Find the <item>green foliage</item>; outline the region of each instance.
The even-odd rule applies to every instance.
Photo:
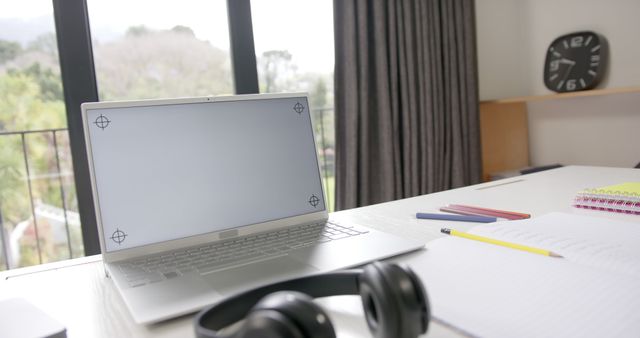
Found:
[[[150,33],[150,29],[143,25],[138,25],[140,26],[133,26],[128,28],[125,34],[125,36],[141,36],[146,35]]]
[[[170,30],[173,32],[181,34],[185,34],[194,38],[195,38],[195,34],[193,30],[189,27],[180,25],[178,25],[174,27]]]
[[[215,94],[229,94],[233,92],[229,59],[227,53],[213,46],[210,43],[196,39],[189,27],[177,26],[170,30],[156,31],[138,27],[131,27],[123,38],[108,43],[95,45],[96,68],[101,100],[144,99],[189,96],[203,96]]]
[[[141,25],[129,28],[122,38],[102,44],[94,43],[94,53],[101,100],[113,100],[212,95],[233,93],[232,78],[228,53],[198,39],[191,28],[179,25],[169,30],[153,30]],[[37,37],[24,48],[17,42],[0,40],[0,131],[28,131],[66,127],[66,121],[63,90],[59,74],[57,45],[55,32]],[[0,135],[0,221],[9,233],[18,223],[31,220],[31,207],[27,182],[31,183],[34,202],[62,207],[63,201],[60,189],[60,179],[65,191],[65,202],[68,209],[77,210],[77,201],[72,177],[63,173],[72,173],[72,168],[68,137],[65,133],[56,133],[62,177],[58,170],[52,132],[19,135]],[[298,73],[293,57],[286,49],[264,52],[259,61],[262,92],[305,91],[310,93],[312,117],[317,138],[328,198],[333,202],[333,110],[324,108],[332,106],[332,89],[331,76],[326,74]],[[44,221],[37,225],[44,262],[68,258],[67,244],[53,243],[51,225]],[[39,263],[35,237],[31,236],[20,242],[21,266]],[[81,229],[71,227],[70,231],[71,243],[75,257],[83,254]],[[24,148],[30,172],[27,178]]]
[[[12,41],[0,40],[0,65],[1,65],[16,58],[20,53],[22,49],[19,43]]]
[[[63,89],[59,74],[57,74],[50,68],[44,68],[38,63],[34,63],[30,66],[21,70],[12,69],[8,71],[8,74],[15,75],[23,74],[35,80],[39,86],[40,90],[40,98],[44,101],[58,101],[62,102],[64,99]]]
[[[312,90],[310,94],[311,96],[310,100],[313,107],[320,108],[327,108],[327,101],[328,89],[326,83],[322,77],[318,77],[315,82]]]
[[[41,52],[50,57],[57,63],[58,59],[58,55],[57,40],[55,33],[51,32],[39,36],[28,44],[27,50]]]
[[[292,55],[286,50],[270,50],[263,53],[260,61],[264,87],[260,92],[272,93],[286,91],[291,87],[289,82],[291,79],[290,73],[295,72],[296,68],[292,63]]]
[[[54,85],[49,72],[44,72],[44,77],[40,69],[36,66],[28,70],[17,72],[11,72],[0,76],[0,130],[17,131],[66,127],[64,104],[60,99],[55,100],[56,88],[60,88],[60,84]],[[44,91],[39,84],[39,81],[51,87]]]
[[[29,210],[28,198],[24,198],[28,195],[27,187],[23,178],[25,177],[24,166],[24,162],[21,155],[21,141],[19,136],[4,136],[0,138],[0,208],[3,224],[15,224],[29,217]]]
[[[18,131],[39,129],[60,128],[65,126],[64,105],[62,101],[43,100],[44,95],[35,78],[22,73],[0,75],[0,128],[12,131]],[[23,151],[23,138],[19,135],[5,135],[0,137],[0,202],[3,213],[3,220],[9,224],[16,224],[20,221],[29,218],[30,210],[26,180],[25,161]],[[43,136],[36,134],[28,134],[23,137],[32,176],[45,174],[56,170],[53,151],[52,134],[47,134]],[[37,180],[32,182],[34,197],[54,205],[61,205],[61,201],[58,188],[48,180]]]
[[[0,69],[0,131],[15,132],[62,128],[66,128],[66,120],[61,81],[56,68],[58,63],[55,35],[46,34],[31,42],[26,49],[7,47],[13,45],[5,43],[0,48],[3,56],[12,55],[6,61],[4,70]],[[2,217],[0,222],[8,235],[21,222],[32,222],[31,203],[28,182],[30,182],[34,203],[43,203],[60,207],[62,205],[55,150],[52,132],[41,133],[15,134],[0,135],[0,213]],[[68,256],[68,249],[62,248],[60,244],[52,241],[50,227],[38,225],[41,244],[43,261],[52,261]],[[21,266],[40,263],[34,236],[27,236],[20,242]],[[65,182],[68,198],[75,198],[75,189]],[[63,144],[67,140],[64,133],[57,133]],[[62,165],[67,165],[67,159],[62,155]],[[77,253],[83,251],[80,243]],[[6,51],[17,51],[14,55]],[[29,165],[29,177],[26,169]],[[74,201],[70,206],[77,206]]]

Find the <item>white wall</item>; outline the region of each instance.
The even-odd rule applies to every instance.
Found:
[[[621,93],[612,95],[572,98],[557,100],[531,101],[528,105],[530,163],[535,166],[558,163],[568,164],[624,167],[631,168],[640,162],[640,93]]]
[[[610,88],[636,86],[640,86],[640,0],[476,0],[476,14],[480,95],[480,100],[485,100],[509,97],[547,94],[552,93],[544,86],[542,77],[544,60],[547,48],[554,38],[567,33],[583,30],[592,30],[605,36],[609,42],[610,56],[608,75],[600,86]]]
[[[542,77],[544,60],[547,47],[554,38],[567,33],[583,30],[592,30],[605,36],[609,44],[609,65],[604,80],[598,88],[640,87],[640,0],[476,0],[476,13],[480,100],[487,100],[520,96],[544,95],[553,93],[544,86]],[[555,163],[631,167],[640,161],[640,94],[632,93],[578,98],[528,102],[528,111],[530,160],[532,165],[542,165]]]
[[[528,90],[529,81],[522,80],[528,75],[531,64],[530,55],[527,51],[529,44],[526,40],[527,25],[523,24],[526,7],[524,1],[502,0],[476,0],[476,18],[479,88],[479,95],[481,100],[528,95]]]

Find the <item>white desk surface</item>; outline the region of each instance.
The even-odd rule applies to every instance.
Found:
[[[554,211],[591,215],[640,223],[640,216],[616,214],[571,208],[571,203],[576,192],[582,189],[640,180],[640,169],[570,166],[548,171],[522,176],[391,202],[333,213],[330,218],[339,221],[349,221],[406,237],[428,242],[442,236],[439,230],[445,223],[451,227],[451,222],[417,220],[414,214],[419,211],[432,212],[447,204],[465,204],[530,213],[533,217]],[[67,337],[193,337],[193,315],[186,316],[154,325],[147,326],[134,324],[125,306],[110,280],[105,277],[100,255],[8,271],[0,273],[0,299],[18,297],[24,298],[31,302],[67,327]],[[343,296],[322,299],[318,301],[328,309],[338,332],[338,337],[365,337],[369,336],[363,317],[359,298]],[[433,322],[427,337],[463,337],[460,333]],[[456,229],[466,230],[478,224],[457,222]],[[402,262],[403,257],[396,257],[393,261]]]

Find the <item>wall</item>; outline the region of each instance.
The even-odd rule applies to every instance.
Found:
[[[640,1],[635,0],[476,0],[476,16],[480,93],[480,99],[485,100],[509,97],[547,94],[552,93],[544,86],[542,78],[544,60],[548,46],[554,38],[567,33],[583,30],[593,30],[605,36],[609,42],[610,56],[608,75],[600,86],[610,88],[636,86],[640,86],[640,67],[638,63],[640,58]]]
[[[545,54],[549,43],[557,36],[580,30],[593,30],[605,36],[609,44],[609,66],[604,80],[598,88],[640,87],[640,0],[476,0],[476,9],[480,100],[487,100],[520,96],[544,95],[553,93],[544,86],[542,77]],[[531,165],[542,165],[555,163],[631,167],[640,161],[640,94],[633,93],[555,100],[528,102],[529,148]]]
[[[481,100],[528,95],[528,90],[529,81],[522,81],[528,74],[528,69],[531,64],[530,55],[527,51],[529,44],[525,43],[527,34],[527,25],[523,23],[525,6],[523,1],[501,0],[476,0],[476,18],[479,88],[479,95]]]
[[[536,166],[555,163],[623,167],[631,168],[640,162],[640,92],[638,93],[624,93],[601,96],[571,98],[556,100],[535,101],[528,103],[529,148],[531,164]]]

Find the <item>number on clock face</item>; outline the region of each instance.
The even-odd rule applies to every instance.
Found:
[[[555,40],[549,47],[546,58],[544,74],[545,85],[550,89],[559,92],[566,92],[593,88],[599,81],[601,77],[603,69],[602,64],[605,47],[603,47],[604,39],[592,32],[581,32],[565,35]]]

